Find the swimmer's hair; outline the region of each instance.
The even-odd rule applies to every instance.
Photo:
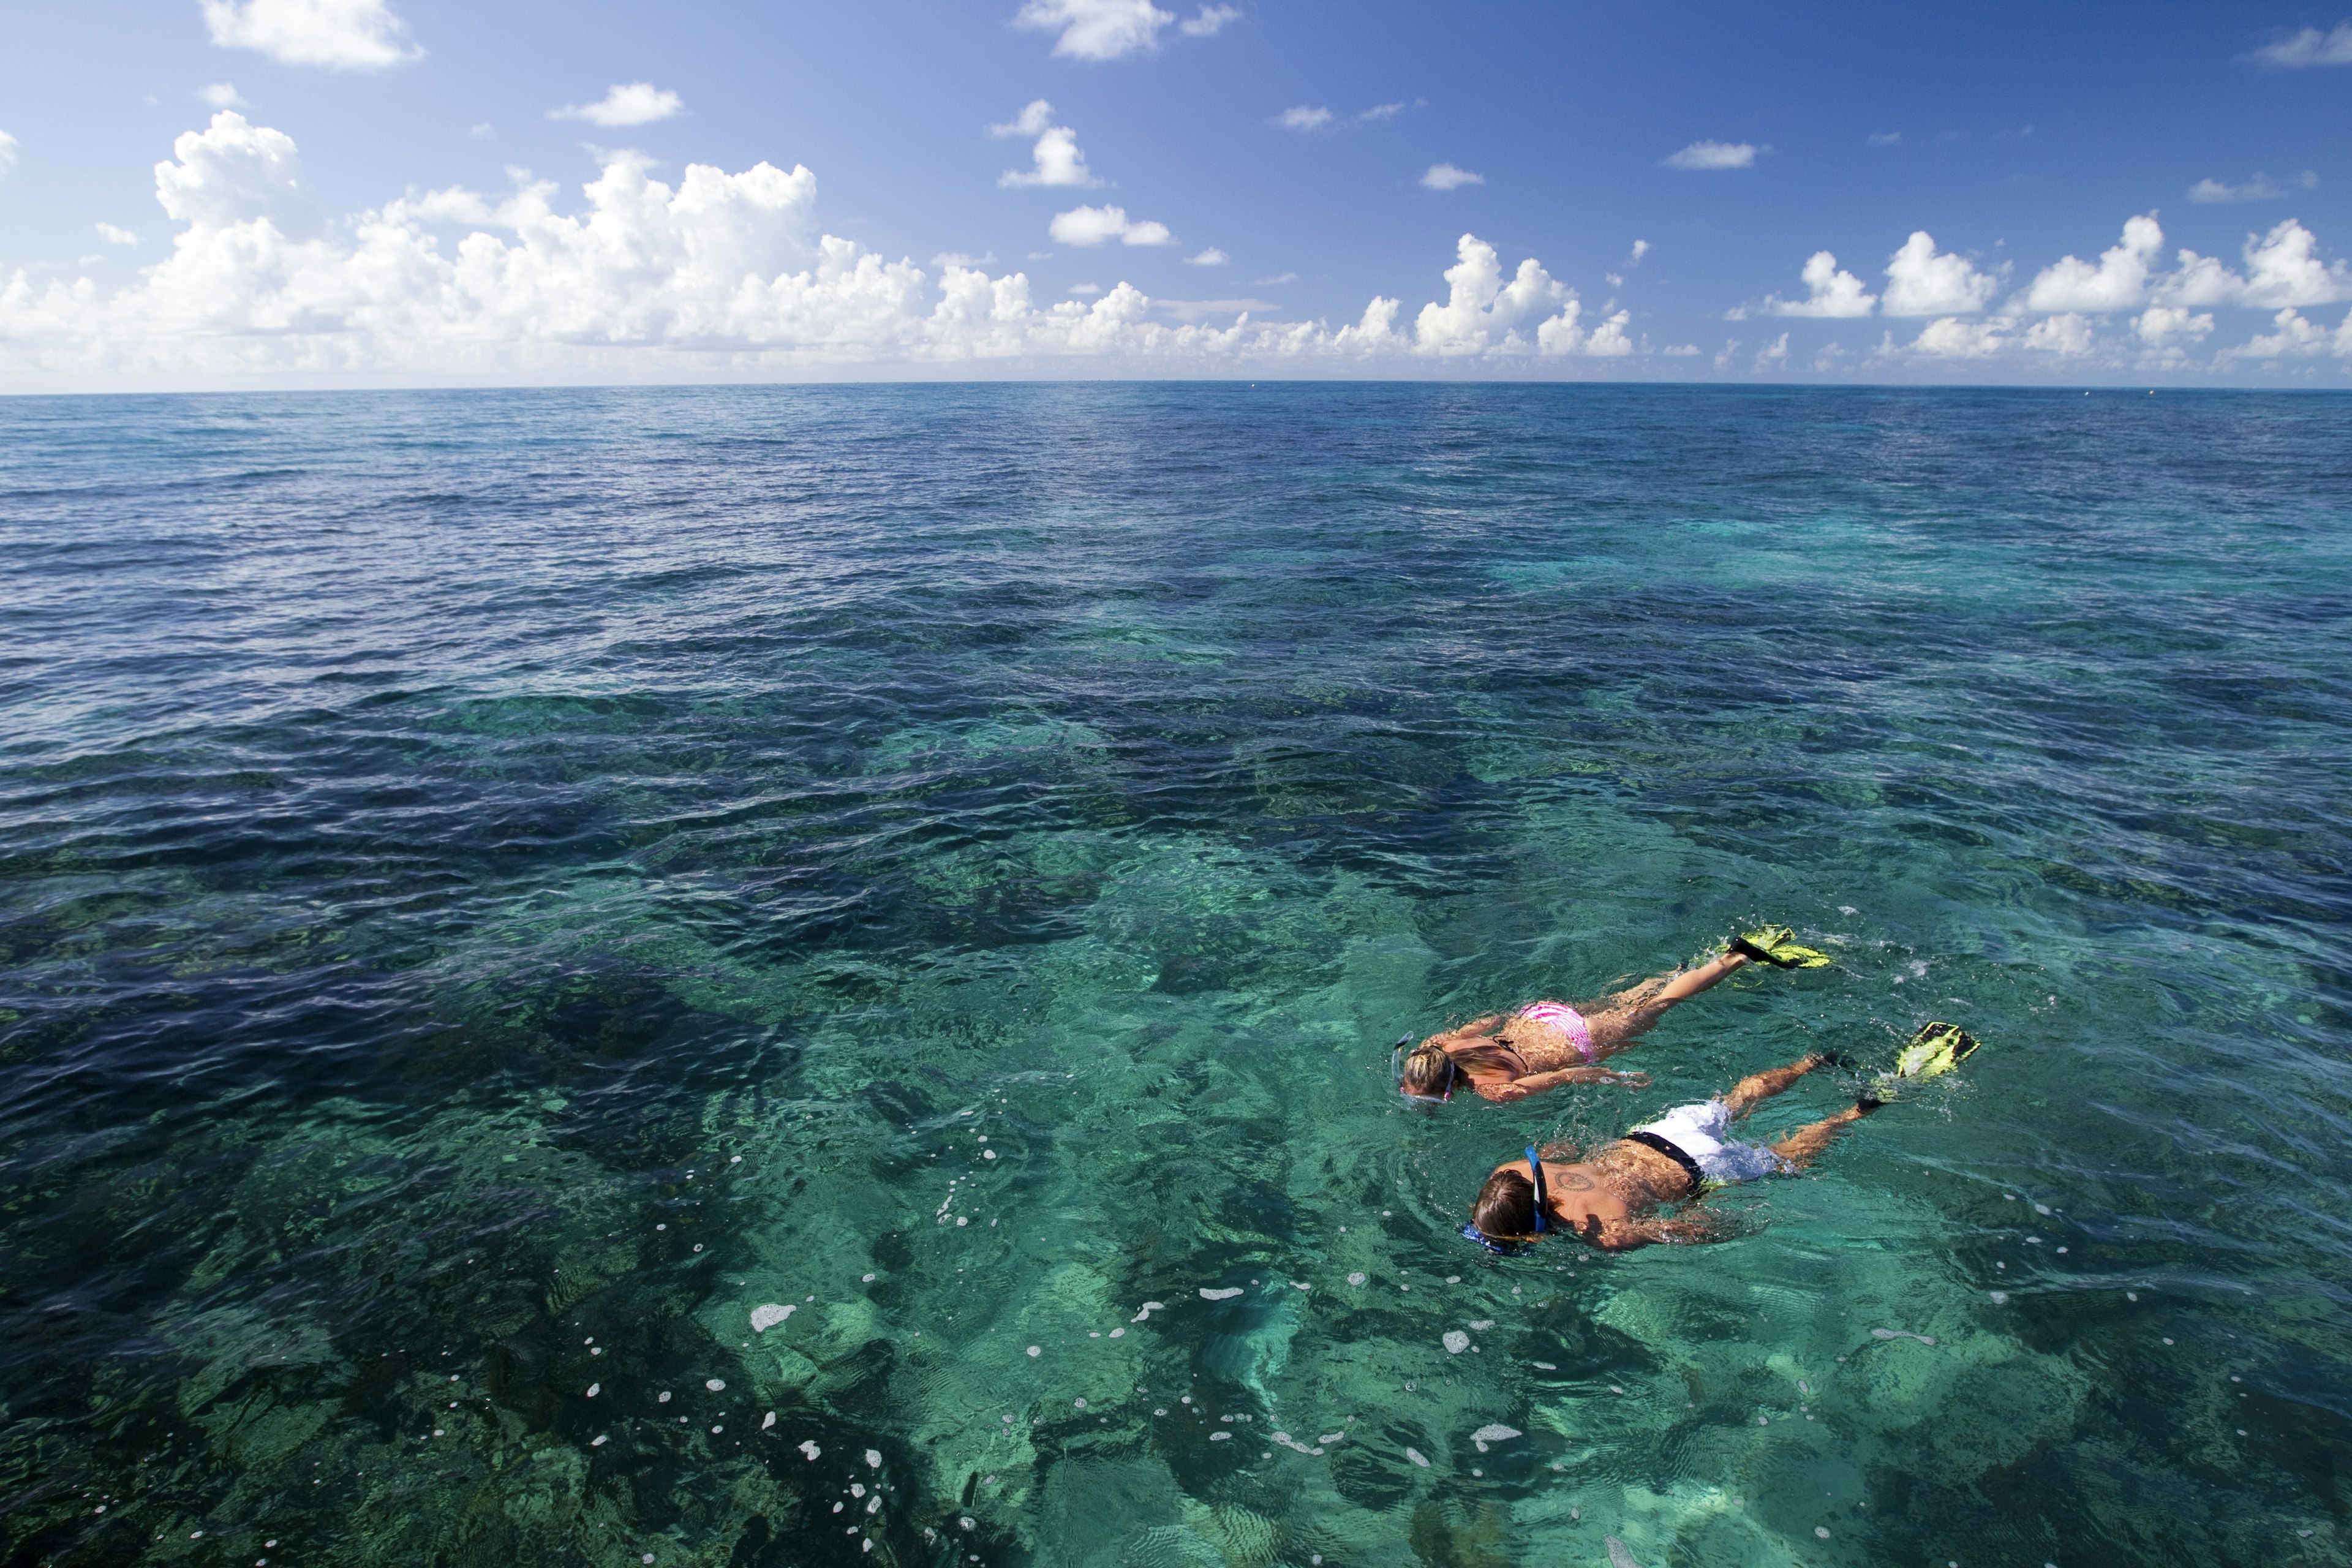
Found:
[[[1523,1172],[1508,1169],[1492,1174],[1479,1192],[1472,1211],[1474,1223],[1483,1234],[1493,1240],[1518,1240],[1535,1234],[1535,1194],[1532,1184]]]
[[[1453,1071],[1449,1057],[1441,1047],[1425,1042],[1406,1056],[1402,1066],[1402,1083],[1406,1091],[1418,1095],[1435,1097],[1444,1095],[1452,1084]]]

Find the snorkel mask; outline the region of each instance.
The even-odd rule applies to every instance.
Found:
[[[1417,1094],[1403,1086],[1403,1062],[1412,1042],[1412,1037],[1408,1034],[1400,1037],[1391,1050],[1391,1077],[1409,1109],[1426,1114],[1433,1114],[1450,1100],[1454,1081],[1459,1075],[1459,1068],[1449,1053],[1446,1057],[1448,1073],[1444,1093],[1435,1096]]]

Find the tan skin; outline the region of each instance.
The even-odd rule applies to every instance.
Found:
[[[1741,953],[1727,952],[1695,969],[1657,976],[1609,998],[1604,1007],[1586,1016],[1594,1058],[1589,1064],[1564,1029],[1513,1012],[1491,1015],[1427,1038],[1422,1047],[1434,1047],[1455,1058],[1461,1082],[1490,1102],[1507,1103],[1570,1083],[1609,1083],[1637,1089],[1650,1087],[1648,1074],[1603,1068],[1599,1060],[1626,1049],[1678,1003],[1705,992],[1751,961]],[[1519,1075],[1504,1066],[1465,1058],[1463,1047],[1494,1044],[1508,1046],[1532,1070]]]
[[[1689,1178],[1681,1165],[1647,1145],[1618,1140],[1600,1147],[1590,1159],[1575,1161],[1576,1147],[1559,1142],[1540,1148],[1550,1225],[1605,1251],[1623,1251],[1652,1244],[1696,1244],[1724,1239],[1701,1213],[1664,1219],[1655,1211],[1688,1197]],[[1819,1055],[1741,1079],[1727,1097],[1735,1121],[1833,1059]],[[1801,1167],[1823,1151],[1839,1131],[1877,1108],[1874,1103],[1855,1106],[1794,1131],[1769,1146],[1790,1163]],[[1526,1170],[1523,1158],[1496,1167],[1496,1172]],[[1528,1241],[1533,1237],[1495,1239]]]

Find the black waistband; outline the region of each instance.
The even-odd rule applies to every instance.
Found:
[[[1690,1193],[1695,1194],[1703,1187],[1705,1179],[1701,1169],[1687,1152],[1669,1140],[1646,1130],[1637,1130],[1625,1134],[1625,1141],[1642,1144],[1668,1157],[1683,1169],[1688,1178]]]

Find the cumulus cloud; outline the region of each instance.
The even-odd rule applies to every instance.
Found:
[[[2142,311],[2133,323],[2135,334],[2150,348],[2161,349],[2200,341],[2210,333],[2215,326],[2211,313],[2200,313],[2176,307],[2151,305]]]
[[[2065,312],[2050,316],[2030,327],[2023,336],[2023,346],[2028,349],[2067,356],[2081,355],[2090,351],[2093,336],[2091,326],[2086,317],[2078,312]]]
[[[624,128],[651,123],[674,117],[684,110],[683,100],[675,90],[657,89],[646,81],[625,84],[612,84],[604,99],[585,105],[570,105],[550,111],[550,119],[578,119],[605,128]]]
[[[1401,113],[1408,105],[1401,100],[1374,106],[1360,112],[1356,119],[1365,123],[1374,123],[1387,121]]]
[[[2161,251],[2165,239],[2153,214],[2131,217],[2125,224],[2119,243],[2104,252],[2095,266],[2069,254],[2036,276],[2026,293],[2025,308],[2037,311],[2110,311],[2135,308],[2143,300],[2151,270]]]
[[[1469,184],[1486,184],[1484,175],[1462,169],[1449,163],[1440,163],[1430,167],[1418,181],[1423,187],[1436,191],[1449,191]]]
[[[2165,279],[2155,292],[2163,303],[2189,306],[2242,305],[2266,309],[2309,307],[2352,298],[2352,276],[2342,260],[2325,263],[2318,255],[2318,238],[2294,219],[2287,219],[2260,237],[2249,234],[2242,251],[2247,268],[2242,276],[2219,260],[2185,248],[2179,253],[2179,270]]]
[[[654,177],[644,158],[615,153],[568,208],[555,184],[524,177],[504,196],[453,188],[408,195],[335,224],[319,222],[292,139],[227,110],[180,138],[157,173],[157,199],[179,226],[169,257],[111,293],[88,279],[37,287],[21,270],[0,286],[0,364],[17,374],[49,371],[114,376],[363,372],[530,379],[734,374],[803,365],[1120,356],[1149,363],[1303,360],[1331,365],[1390,358],[1605,359],[1634,353],[1624,310],[1591,321],[1572,292],[1530,258],[1507,275],[1493,247],[1464,235],[1443,298],[1406,321],[1401,300],[1378,296],[1349,324],[1252,322],[1263,300],[1161,302],[1124,281],[1089,300],[1039,305],[1022,273],[995,277],[948,257],[933,273],[816,229],[814,175],[762,163],[735,174],[691,163],[674,185]],[[1094,232],[1124,240],[1154,229],[1110,210]],[[1239,311],[1222,328],[1198,318]]]
[[[1157,48],[1160,33],[1177,19],[1171,13],[1159,9],[1148,0],[1027,0],[1014,18],[1015,26],[1058,33],[1053,54],[1091,61],[1109,61]]]
[[[2333,30],[2326,33],[2315,27],[2306,27],[2290,37],[2256,50],[2247,57],[2257,63],[2276,68],[2298,68],[2352,65],[2352,20],[2340,22]]]
[[[17,161],[18,143],[16,138],[4,132],[0,132],[0,177],[4,177],[15,167]]]
[[[1775,315],[1841,319],[1870,316],[1877,301],[1859,278],[1838,268],[1834,255],[1826,249],[1814,253],[1801,270],[1801,278],[1809,289],[1809,298],[1802,300],[1783,300],[1775,296],[1767,297],[1766,309]]]
[[[1131,221],[1120,206],[1084,205],[1055,216],[1049,226],[1049,234],[1055,242],[1084,247],[1098,246],[1115,239],[1127,246],[1160,246],[1174,243],[1174,237],[1163,224],[1154,221]]]
[[[1034,136],[1031,171],[1007,170],[999,179],[1000,188],[1043,186],[1095,187],[1103,183],[1089,171],[1073,129],[1051,124],[1052,106],[1041,98],[1029,103],[1012,122],[990,127],[992,136]]]
[[[95,229],[103,241],[110,245],[122,246],[135,245],[139,240],[135,232],[101,221],[95,224]]]
[[[1930,322],[1911,347],[1916,353],[1940,358],[1987,358],[2011,346],[2011,322],[2000,321],[1978,322],[1964,321],[1957,317],[1948,317]]]
[[[233,83],[223,82],[207,85],[199,90],[198,97],[213,109],[243,109],[251,107]]]
[[[219,47],[252,49],[283,64],[362,69],[382,68],[422,58],[423,51],[409,41],[406,26],[383,0],[202,0],[202,11],[213,43]]]
[[[1189,37],[1214,37],[1231,23],[1241,18],[1244,14],[1239,8],[1229,5],[1202,5],[1195,16],[1181,22],[1179,31]]]
[[[1211,247],[1186,259],[1186,264],[1197,267],[1222,267],[1229,264],[1230,257],[1220,248]]]
[[[2270,360],[2333,354],[2337,357],[2352,357],[2352,316],[2332,334],[2292,308],[2280,310],[2273,318],[2272,332],[2256,335],[2245,343],[2221,351],[2221,360],[2242,359]]]
[[[1983,310],[1999,286],[1997,277],[1979,270],[1962,256],[1937,252],[1930,234],[1919,229],[1894,254],[1885,274],[1889,281],[1883,297],[1883,310],[1888,316],[1907,317],[1969,314]],[[1944,349],[1927,349],[1931,353],[1945,353]]]
[[[1749,168],[1754,164],[1761,148],[1750,143],[1732,143],[1701,139],[1663,160],[1664,166],[1685,171],[1714,171]]]
[[[2247,182],[2234,185],[2209,177],[2200,180],[2188,191],[2190,201],[2201,204],[2221,204],[2281,199],[2294,190],[2315,189],[2319,182],[2315,172],[2306,171],[2291,181],[2284,182],[2275,181],[2259,171]]]
[[[1328,129],[1337,117],[1328,107],[1298,105],[1286,110],[1276,119],[1275,123],[1283,128],[1303,132],[1313,132]]]

